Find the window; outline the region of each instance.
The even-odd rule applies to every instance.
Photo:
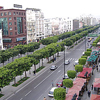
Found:
[[[23,13],[22,14],[23,16]]]
[[[12,27],[10,27],[9,30],[12,30]]]
[[[3,13],[1,13],[1,16],[3,16]]]
[[[16,22],[14,22],[14,25],[16,25]]]
[[[5,12],[4,14],[6,17],[7,13],[7,12]]]
[[[15,35],[17,35],[17,32],[15,32]]]
[[[26,25],[25,28],[26,30]]]
[[[16,20],[16,17],[14,17],[14,20]]]
[[[19,14],[20,15],[21,15],[20,11]]]
[[[8,15],[11,15],[11,12],[8,12]]]
[[[9,20],[12,20],[11,16],[10,18],[9,16]]]
[[[9,25],[12,25],[11,21],[10,23],[9,21]]]
[[[16,31],[16,26],[15,29]]]
[[[14,11],[13,15],[17,14],[15,13]]]
[[[17,14],[18,16],[18,11]]]
[[[25,16],[25,13],[24,14]]]
[[[10,35],[12,35],[12,32],[10,32]]]

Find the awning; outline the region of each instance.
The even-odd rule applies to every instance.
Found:
[[[81,74],[78,75],[78,77],[86,77],[86,76],[84,76],[86,72],[88,72],[87,77],[89,76],[90,72],[91,74],[92,68],[83,68],[83,71],[79,73]]]
[[[100,100],[100,95],[94,94],[91,95],[91,100]]]
[[[100,83],[98,83],[94,82],[93,87],[100,88]]]
[[[72,100],[73,96],[73,94],[66,94],[66,99],[64,100]]]

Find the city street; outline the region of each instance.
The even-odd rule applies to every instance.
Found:
[[[46,64],[46,68],[41,71],[42,72],[37,73],[37,74],[34,78],[30,80],[30,81],[29,83],[27,79],[27,84],[25,84],[21,87],[19,86],[20,88],[15,91],[17,92],[15,92],[8,98],[5,100],[42,100],[43,97],[44,99],[44,95],[47,99],[48,100],[52,100],[52,98],[48,97],[48,93],[52,86],[51,81],[52,83],[52,79],[53,81],[55,86],[56,86],[56,82],[60,79],[62,79],[64,75],[63,76],[64,70],[64,65],[63,61],[64,61],[63,57],[64,53],[62,52],[61,51],[60,56],[61,57],[57,58],[57,61],[53,63],[55,64],[59,67],[56,70],[52,71],[50,70],[50,66],[53,64]],[[66,50],[65,55],[66,53],[65,57],[66,56],[65,58],[69,60],[70,60],[71,63],[69,65],[65,65],[66,70],[65,72],[66,74],[67,70],[74,70],[74,69],[73,65],[75,60],[77,60],[82,56],[82,52],[85,51],[85,41],[83,41],[83,42],[78,45],[77,45],[73,48],[69,50]]]

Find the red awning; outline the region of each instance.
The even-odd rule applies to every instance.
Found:
[[[64,100],[72,100],[73,96],[73,94],[66,94],[66,99]]]
[[[100,88],[100,83],[96,83],[96,81],[93,85],[93,87],[95,87]]]
[[[91,100],[100,100],[100,95],[94,94],[91,95]]]
[[[93,68],[83,68],[83,71],[79,73],[81,74],[78,75],[78,77],[86,77],[84,76],[86,72],[88,72],[87,76],[87,78],[90,73],[91,73],[92,69]]]

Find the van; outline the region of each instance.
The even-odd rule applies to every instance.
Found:
[[[52,87],[48,94],[48,96],[53,97],[54,95],[53,94],[55,89],[59,88],[57,87]]]

